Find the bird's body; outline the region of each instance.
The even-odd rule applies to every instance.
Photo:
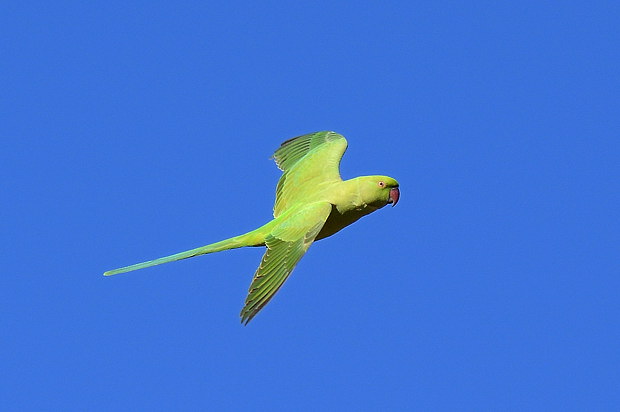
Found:
[[[282,285],[313,241],[330,236],[364,216],[390,203],[395,205],[399,198],[398,182],[388,176],[364,176],[344,181],[340,178],[339,164],[347,145],[345,138],[334,132],[317,132],[285,141],[273,156],[283,173],[277,185],[273,220],[248,233],[184,252],[106,272],[107,276],[210,253],[247,246],[266,246],[267,250],[253,279],[241,316],[243,322],[247,324],[272,297]]]

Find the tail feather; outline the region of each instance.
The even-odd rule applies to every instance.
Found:
[[[217,252],[225,250],[237,248],[245,246],[254,246],[259,244],[250,241],[252,237],[253,232],[249,233],[197,248],[171,255],[148,261],[104,272],[104,276],[109,276],[132,271],[161,264],[185,259],[205,254]]]

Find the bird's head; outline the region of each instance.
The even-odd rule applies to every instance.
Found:
[[[386,176],[365,176],[360,179],[362,179],[361,190],[363,199],[366,203],[375,207],[380,208],[388,204],[395,206],[399,199],[400,195],[398,182],[393,178]]]

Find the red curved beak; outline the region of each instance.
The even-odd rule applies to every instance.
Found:
[[[395,188],[390,189],[389,198],[389,202],[387,203],[392,203],[392,207],[396,205],[399,199],[400,195],[399,189],[397,187],[393,187]]]

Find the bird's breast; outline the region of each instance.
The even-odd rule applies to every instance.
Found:
[[[378,209],[373,207],[365,204],[345,211],[339,211],[337,207],[332,205],[332,210],[325,224],[317,236],[316,241],[330,236],[336,233],[345,227],[353,223],[362,217]]]

